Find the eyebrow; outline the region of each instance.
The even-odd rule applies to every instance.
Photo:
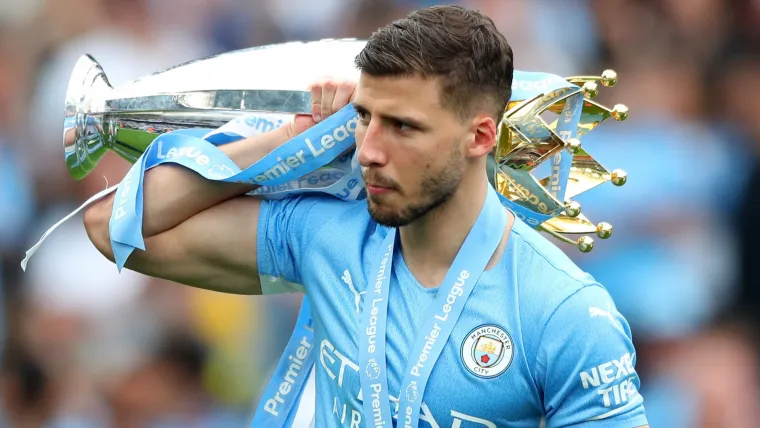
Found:
[[[421,130],[428,130],[430,127],[419,120],[409,116],[398,115],[382,114],[377,114],[383,121],[390,122],[399,122],[406,123],[412,126]],[[369,113],[368,109],[359,103],[355,102],[353,104],[357,112]]]

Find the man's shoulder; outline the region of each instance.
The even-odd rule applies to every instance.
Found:
[[[505,268],[514,271],[510,274],[515,278],[521,316],[537,338],[543,334],[543,328],[562,306],[567,306],[571,303],[579,308],[599,305],[602,300],[609,299],[607,291],[591,274],[583,270],[563,251],[538,232],[523,222],[517,220],[510,236],[509,254],[505,254],[507,262]]]
[[[565,252],[537,231],[517,218],[510,235],[509,250],[504,254],[508,259],[521,286],[520,291],[524,293],[537,293],[552,307],[584,287],[599,285],[593,276],[579,267]]]

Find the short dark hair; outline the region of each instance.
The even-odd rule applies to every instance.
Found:
[[[486,107],[497,121],[501,117],[511,96],[513,73],[513,55],[512,50],[504,35],[499,32],[492,20],[481,13],[458,6],[434,6],[414,11],[407,16],[375,31],[355,60],[356,66],[363,72],[375,77],[398,76],[441,77],[442,105],[451,109],[462,118],[467,118],[478,108]]]

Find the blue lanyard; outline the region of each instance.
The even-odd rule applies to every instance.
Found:
[[[500,242],[507,223],[506,211],[500,202],[495,190],[489,188],[486,200],[479,216],[464,242],[426,315],[425,320],[412,348],[400,387],[398,416],[399,426],[418,427],[420,407],[425,388],[433,368],[441,353],[475,285]],[[393,427],[389,400],[385,350],[388,301],[393,254],[396,238],[396,229],[391,229],[382,244],[378,262],[363,301],[361,317],[359,347],[359,363],[365,427]]]
[[[313,369],[315,357],[314,348],[314,334],[308,297],[304,297],[300,313],[296,322],[296,326],[286,347],[282,358],[279,362],[260,400],[253,418],[251,427],[272,427],[291,426],[303,393],[305,385]]]

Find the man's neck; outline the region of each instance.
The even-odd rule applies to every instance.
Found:
[[[451,199],[423,217],[410,224],[399,229],[401,248],[405,263],[420,284],[428,288],[440,286],[481,211],[486,198],[489,184],[485,179],[470,186],[462,185]],[[506,239],[503,239],[494,256],[500,255]],[[511,229],[512,220],[510,217],[507,230]]]

